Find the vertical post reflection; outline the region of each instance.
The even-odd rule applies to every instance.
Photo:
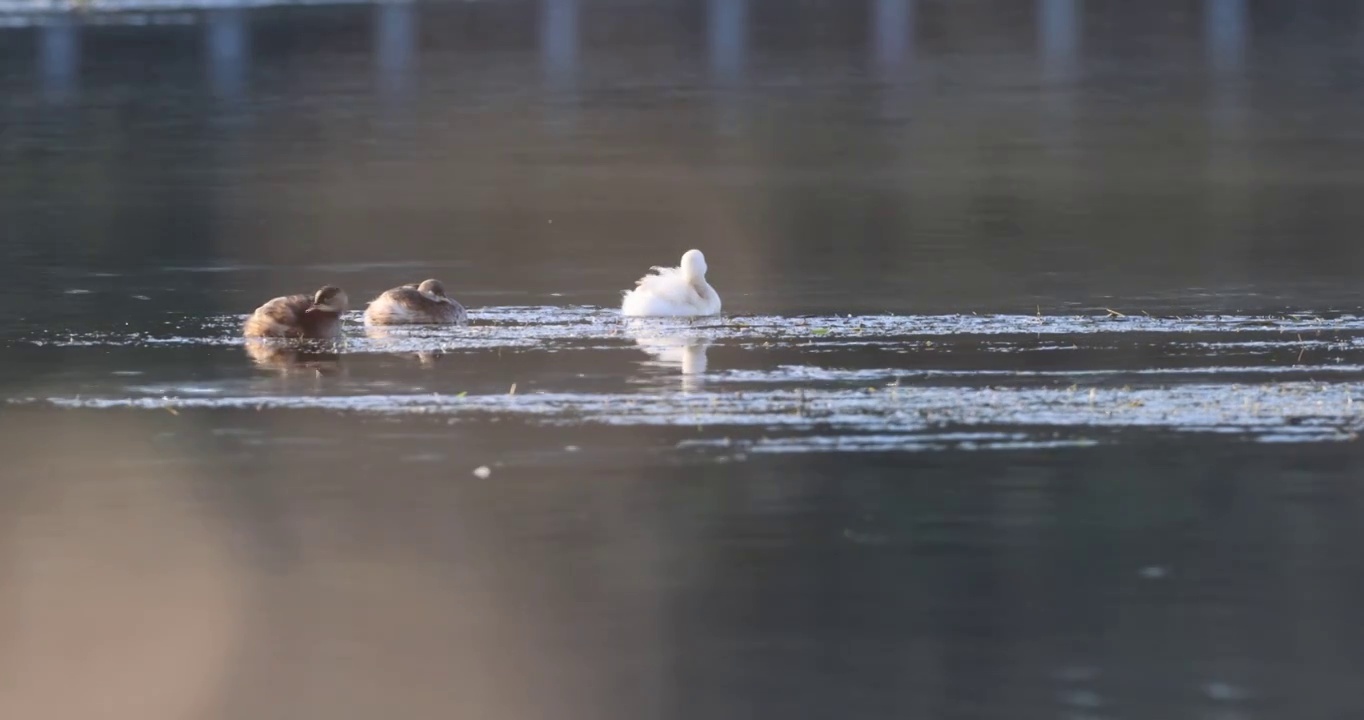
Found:
[[[249,39],[244,9],[238,7],[214,9],[206,12],[205,27],[210,84],[215,96],[234,102],[241,100],[246,84],[246,70],[249,59],[248,45]]]
[[[374,48],[380,91],[388,101],[404,98],[412,88],[411,76],[416,61],[416,30],[417,24],[414,5],[407,0],[394,0],[376,5],[374,25]]]
[[[216,105],[208,120],[211,141],[205,158],[201,160],[218,177],[236,177],[239,170],[250,161],[249,154],[243,151],[244,129],[249,123],[249,112],[243,105],[250,59],[250,45],[247,10],[241,7],[223,7],[206,10],[202,28],[208,84]],[[217,191],[196,186],[183,188],[186,192],[203,195],[194,199],[206,203],[210,209],[196,218],[205,231],[193,234],[201,246],[196,252],[212,253],[212,247],[219,236],[229,235],[233,217],[231,201]]]
[[[866,241],[863,247],[888,259],[898,256],[904,248],[895,246],[897,238],[903,237],[918,215],[910,205],[918,195],[914,187],[920,157],[917,152],[918,127],[903,124],[912,117],[914,86],[911,62],[914,51],[916,0],[868,0],[868,20],[867,37],[871,75],[874,80],[874,110],[882,121],[902,126],[902,132],[874,133],[867,138],[870,147],[875,147],[880,172],[885,172],[897,188],[899,197],[881,194],[869,195],[866,200],[867,212],[879,215],[884,225]]]
[[[1080,7],[1077,0],[1038,0],[1037,11],[1038,41],[1040,50],[1044,115],[1042,131],[1048,146],[1054,149],[1064,149],[1069,147],[1073,130],[1073,121],[1080,39]]]
[[[712,91],[716,100],[717,122],[722,133],[737,130],[739,109],[737,99],[737,87],[742,81],[747,51],[747,41],[748,5],[747,0],[708,0],[706,13],[708,55],[713,81]]]
[[[1234,74],[1239,72],[1243,63],[1246,43],[1246,0],[1204,0],[1204,32],[1208,58],[1213,70],[1219,74]]]
[[[550,94],[545,103],[552,125],[572,124],[576,97],[572,92],[575,85],[579,59],[579,0],[540,0],[540,47],[543,76]]]
[[[1073,80],[1077,58],[1079,22],[1077,0],[1039,0],[1038,23],[1043,60],[1044,77],[1049,81],[1066,82]]]
[[[873,0],[870,34],[873,40],[873,50],[877,67],[884,76],[890,76],[903,67],[912,51],[914,16],[914,8],[912,0]]]
[[[743,72],[747,41],[747,19],[748,13],[747,0],[707,0],[707,33],[710,65],[714,75],[726,83],[739,82]]]
[[[1204,0],[1204,31],[1205,53],[1211,78],[1210,94],[1208,98],[1208,119],[1212,136],[1209,147],[1215,148],[1239,142],[1245,119],[1242,94],[1242,77],[1247,40],[1246,0]]]
[[[871,0],[872,4],[869,16],[870,25],[868,32],[872,45],[871,49],[873,66],[880,81],[880,113],[883,118],[897,118],[906,115],[908,79],[905,75],[914,51],[915,17],[915,0]]]
[[[1249,185],[1241,180],[1255,174],[1246,137],[1247,114],[1244,105],[1243,75],[1247,41],[1246,0],[1203,0],[1203,36],[1209,84],[1205,101],[1205,118],[1207,133],[1205,142],[1204,177],[1211,190],[1204,193],[1210,233],[1228,242],[1243,236],[1251,198],[1248,192]],[[1236,262],[1225,258],[1222,262]]]
[[[40,82],[43,96],[50,102],[63,102],[77,95],[80,60],[80,27],[67,15],[57,15],[41,28],[39,48],[39,62]]]

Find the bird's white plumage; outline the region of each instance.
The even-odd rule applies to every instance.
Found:
[[[653,267],[651,273],[638,280],[634,289],[625,291],[622,303],[622,313],[627,316],[642,317],[655,317],[704,316],[720,314],[722,300],[706,280],[707,267],[704,256],[700,251],[692,249],[683,255],[679,267]]]

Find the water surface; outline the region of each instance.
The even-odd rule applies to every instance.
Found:
[[[139,9],[64,15],[12,6],[0,28],[0,671],[4,716],[267,718],[466,715],[473,717],[1348,717],[1360,713],[1360,430],[1364,423],[1364,311],[1360,308],[1364,15],[1353,3],[1081,2],[497,1]],[[367,331],[356,321],[339,346],[283,348],[242,343],[239,323],[262,300],[336,282],[359,304],[391,286],[437,276],[472,311],[470,327]],[[727,312],[714,320],[625,321],[615,311],[622,288],[691,247],[704,249]]]

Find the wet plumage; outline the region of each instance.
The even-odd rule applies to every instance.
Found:
[[[274,298],[256,309],[244,325],[243,334],[248,337],[332,339],[341,336],[343,324],[342,317],[348,306],[348,299],[343,290],[334,286],[325,286],[311,296],[302,294]]]

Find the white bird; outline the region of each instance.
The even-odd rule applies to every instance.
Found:
[[[653,267],[652,273],[638,279],[636,289],[625,291],[622,304],[622,314],[626,316],[642,317],[659,316],[704,316],[720,314],[721,308],[721,298],[706,280],[707,265],[703,254],[699,250],[691,249],[682,256],[680,266],[675,268]]]

